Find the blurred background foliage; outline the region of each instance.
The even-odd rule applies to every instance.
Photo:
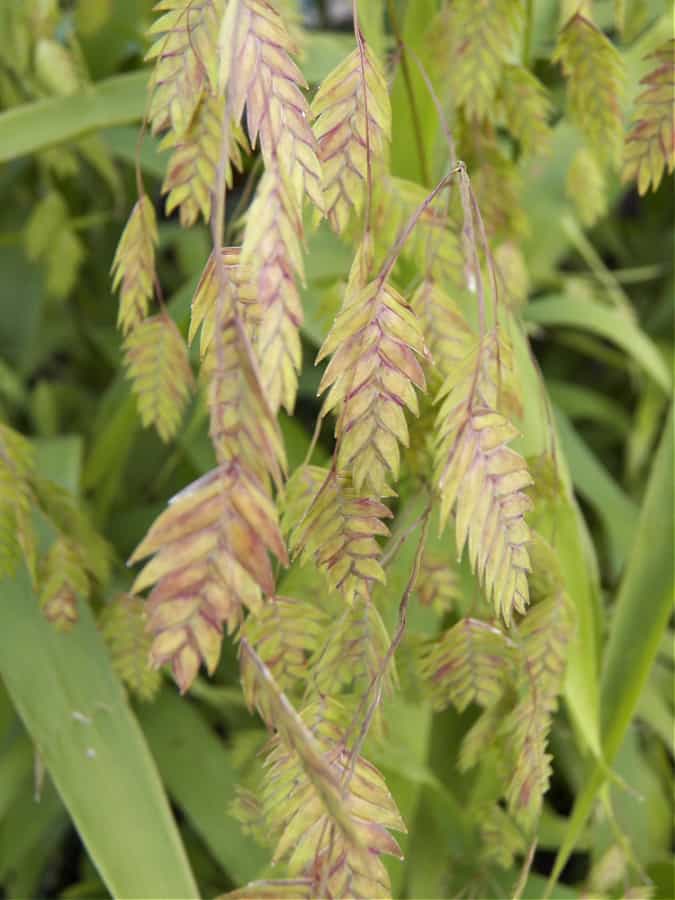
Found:
[[[110,546],[111,574],[95,584],[72,632],[60,635],[40,616],[25,572],[3,582],[0,618],[0,883],[7,897],[191,896],[217,894],[261,874],[267,858],[227,811],[261,741],[260,725],[242,707],[234,645],[227,642],[214,680],[198,682],[186,700],[157,675],[124,667],[128,649],[109,602],[130,588],[126,559],[170,496],[214,464],[204,404],[196,397],[173,446],[143,427],[124,374],[109,272],[121,228],[136,194],[136,154],[150,195],[158,201],[164,163],[151,137],[138,144],[138,124],[146,106],[145,35],[152,18],[150,0],[0,0],[0,419],[32,440],[40,472],[78,499]],[[598,569],[597,642],[605,651],[602,698],[631,689],[637,663],[631,649],[645,631],[658,645],[631,723],[621,731],[610,781],[592,792],[593,820],[581,830],[554,896],[673,897],[673,624],[655,631],[647,620],[655,592],[672,593],[672,435],[654,462],[668,412],[673,361],[673,181],[665,176],[659,189],[642,197],[610,171],[599,185],[571,165],[581,139],[565,116],[563,74],[551,60],[557,27],[578,3],[530,0],[529,56],[553,101],[549,155],[530,157],[516,147],[479,196],[507,224],[495,230],[498,253],[532,339],[587,528],[586,555]],[[406,862],[390,864],[399,896],[507,896],[517,876],[475,854],[456,763],[457,746],[468,720],[448,710],[431,724],[425,703],[395,700],[394,726],[376,756],[409,824]],[[281,418],[291,466],[303,459],[316,411],[317,371],[310,365],[335,307],[350,260],[349,250],[322,227],[309,238],[304,361],[296,418]],[[554,775],[526,896],[541,897],[555,854],[575,830],[568,817],[589,770],[564,709],[553,728]],[[672,6],[659,0],[595,0],[594,19],[620,47],[627,74],[626,113],[630,111],[649,64],[643,58],[672,33]],[[192,292],[211,244],[206,228],[183,231],[173,218],[160,222],[159,274],[171,315],[185,332]],[[309,83],[318,83],[352,48],[348,4],[303,3],[309,29],[301,63]],[[394,83],[393,175],[424,182],[400,77]],[[396,3],[406,46],[426,58],[436,0]],[[378,16],[382,3],[359,3],[365,32],[379,53],[395,45]],[[414,75],[427,147],[436,147],[437,120],[420,78]],[[230,234],[246,205],[251,173],[245,173],[232,190]],[[143,641],[132,622],[143,614],[127,597],[128,642]],[[129,710],[118,675],[133,688]],[[105,663],[105,633],[116,669]]]

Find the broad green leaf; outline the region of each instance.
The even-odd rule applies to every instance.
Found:
[[[588,386],[547,378],[546,383],[547,389],[552,401],[573,421],[580,420],[591,421],[614,432],[621,438],[627,436],[631,428],[631,421],[623,406],[611,397]],[[663,395],[658,391],[659,396]]]
[[[624,492],[577,432],[563,412],[555,410],[557,428],[565,455],[569,464],[576,491],[590,503],[602,521],[608,537],[612,568],[615,573],[619,572],[631,545],[638,513],[638,507]]]
[[[7,896],[18,898],[37,896],[38,887],[48,858],[62,838],[68,826],[68,818],[56,790],[47,776],[38,797],[31,776],[22,785],[20,791],[14,795],[6,817],[0,824],[0,881]]]
[[[525,315],[527,320],[546,327],[567,327],[591,332],[619,346],[668,394],[671,389],[671,378],[666,365],[658,349],[647,335],[626,315],[612,308],[595,303],[589,303],[575,298],[555,295],[535,301],[526,308]]]
[[[658,650],[661,639],[673,608],[674,591],[672,558],[674,542],[673,511],[674,507],[673,476],[673,414],[672,407],[653,466],[627,568],[622,580],[613,615],[601,681],[603,737],[609,758],[618,749]]]
[[[235,883],[244,884],[260,874],[267,862],[268,854],[251,838],[244,835],[239,824],[230,814],[228,809],[235,796],[235,787],[239,780],[229,749],[210,729],[196,707],[185,698],[181,698],[170,688],[165,688],[153,704],[144,706],[139,713],[142,726],[169,793],[181,807],[194,827],[220,864]]]
[[[35,153],[66,141],[71,141],[91,132],[137,121],[144,115],[146,100],[147,72],[142,71],[113,77],[66,97],[50,98],[19,106],[0,114],[0,163],[28,154]]]
[[[673,415],[672,408],[653,467],[638,524],[636,536],[616,602],[601,680],[603,748],[606,761],[609,766],[618,752],[638,703],[673,608],[673,586],[672,552],[674,538],[673,521]],[[564,840],[558,852],[548,886],[549,897],[574,847],[606,779],[606,769],[596,765],[589,773],[585,786],[577,798]]]
[[[0,617],[0,672],[14,705],[42,755],[46,767],[90,855],[111,893],[119,897],[196,898],[197,890],[154,763],[121,686],[108,661],[107,652],[88,606],[81,604],[79,622],[69,635],[58,633],[42,616],[26,570],[22,568],[14,578],[4,581]]]

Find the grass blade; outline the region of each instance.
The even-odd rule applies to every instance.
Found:
[[[69,635],[58,634],[42,615],[25,568],[12,579],[4,580],[0,615],[0,673],[14,705],[34,741],[92,859],[113,896],[128,898],[140,897],[191,898],[199,896],[153,760],[121,687],[108,661],[107,653],[88,606],[81,606],[79,623]]]
[[[60,143],[73,140],[91,132],[137,121],[144,115],[148,72],[137,72],[110,78],[69,96],[51,98],[15,107],[0,115],[0,163],[43,150]]]
[[[244,884],[258,877],[267,863],[268,853],[257,845],[253,839],[244,835],[238,822],[228,814],[228,808],[235,796],[235,787],[239,780],[228,749],[213,733],[195,707],[180,697],[170,688],[165,688],[153,704],[142,709],[140,716],[143,729],[168,790],[181,807],[214,856],[236,884]]]
[[[662,356],[655,344],[651,340],[640,328],[624,314],[609,307],[564,296],[551,296],[531,303],[526,307],[525,316],[528,321],[547,327],[567,327],[591,332],[617,345],[645,371],[668,395],[671,390],[671,378]]]
[[[674,536],[673,529],[673,415],[672,408],[653,467],[637,529],[636,536],[619,592],[605,657],[601,682],[601,700],[604,756],[608,765],[614,760],[623,740],[656,655],[673,608],[673,575],[672,552]],[[576,801],[564,840],[559,850],[549,882],[547,896],[550,896],[560,874],[573,850],[607,776],[606,771],[596,765]]]

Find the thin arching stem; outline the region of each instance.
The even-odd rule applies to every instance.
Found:
[[[406,48],[395,5],[395,0],[387,0],[387,8],[389,20],[396,40],[404,83],[409,103],[422,180],[425,187],[430,186],[431,181],[423,138],[421,119],[415,95]]]
[[[358,0],[353,0],[352,4],[353,14],[353,26],[359,52],[361,80],[361,85],[363,96],[365,129],[366,151],[367,185],[367,193],[364,217],[364,244],[370,232],[372,216],[373,189],[372,152],[371,148],[367,82],[366,77],[366,59],[365,48],[359,22],[358,7]]]
[[[346,772],[342,787],[345,793],[355,770],[356,765],[371,726],[374,716],[381,701],[385,677],[404,636],[407,625],[407,614],[409,601],[418,578],[426,545],[432,509],[432,501],[430,500],[421,518],[421,532],[412,568],[399,604],[399,620],[397,629],[378,671],[368,688],[353,720],[344,737],[345,743],[354,725],[363,712],[363,708],[368,697],[372,695],[371,701],[367,708],[361,727],[351,752],[350,765]]]

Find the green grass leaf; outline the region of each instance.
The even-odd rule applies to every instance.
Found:
[[[257,845],[253,839],[244,835],[238,822],[227,811],[235,795],[235,787],[239,780],[229,751],[210,729],[194,705],[181,698],[171,688],[165,688],[153,705],[143,707],[140,713],[141,723],[167,788],[218,861],[235,883],[244,884],[260,875],[268,860],[268,853]]]
[[[43,757],[47,769],[91,857],[112,894],[119,897],[197,898],[196,886],[152,758],[120,684],[112,670],[103,642],[88,606],[81,605],[80,621],[69,635],[58,634],[42,616],[25,568],[4,583],[0,615],[0,672],[15,707]]]
[[[43,150],[66,141],[71,141],[93,131],[130,123],[138,120],[144,115],[148,72],[142,71],[113,77],[69,96],[51,98],[15,107],[0,115],[0,163]]]
[[[607,764],[611,765],[621,746],[657,653],[673,607],[674,594],[672,556],[674,538],[673,519],[674,494],[673,485],[673,415],[672,408],[652,470],[631,553],[618,595],[604,660],[601,682],[601,701],[604,754]],[[557,855],[547,890],[549,896],[574,848],[607,777],[607,769],[597,765],[591,771],[574,807],[565,836]]]
[[[532,302],[525,310],[526,320],[546,327],[565,327],[591,332],[617,345],[645,371],[668,395],[671,390],[671,378],[662,356],[655,344],[630,318],[615,309],[569,297],[554,295]]]

